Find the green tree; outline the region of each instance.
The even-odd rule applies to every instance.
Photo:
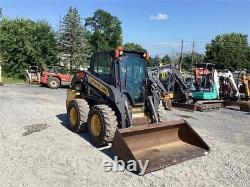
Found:
[[[161,64],[164,65],[172,63],[171,62],[171,61],[170,57],[166,54],[161,60]]]
[[[35,25],[35,30],[34,39],[33,48],[34,54],[33,56],[35,60],[34,61],[38,64],[49,66],[49,65],[58,63],[57,54],[58,53],[57,49],[57,45],[55,37],[55,34],[48,22],[44,21],[38,21]]]
[[[48,23],[44,21],[40,21],[36,22],[26,19],[13,19],[3,18],[0,23],[0,35],[1,51],[0,53],[3,64],[3,72],[5,76],[19,78],[25,78],[25,69],[29,64],[33,63],[37,63],[38,65],[42,65],[46,66],[57,62],[56,54],[57,54],[56,46],[56,42],[54,33],[52,29]]]
[[[92,44],[94,51],[107,50],[114,49],[118,46],[122,44],[122,32],[121,23],[118,18],[103,10],[99,9],[95,11],[93,17],[89,17],[85,19],[85,25],[91,32],[90,43]]]
[[[148,67],[152,67],[157,66],[164,65],[166,64],[161,64],[163,61],[164,56],[163,58],[162,58],[157,55],[153,57],[151,56],[150,55],[147,65]],[[172,62],[172,61],[170,58],[168,62]],[[165,58],[164,60],[166,60]]]
[[[147,63],[147,67],[153,67],[154,65],[154,58],[150,56],[148,62]]]
[[[91,49],[90,45],[88,41],[88,36],[89,34],[85,27],[83,26],[81,22],[81,18],[76,8],[70,7],[68,11],[68,12],[63,19],[60,30],[59,35],[60,56],[64,58],[65,62],[64,63],[70,67],[71,70],[73,68],[72,67],[81,65],[84,63],[86,63],[91,54]]]
[[[182,64],[182,68],[186,70],[191,70],[192,66],[192,54],[190,53],[188,54],[184,54],[183,57]],[[204,55],[194,52],[193,55],[193,64],[198,63],[202,63],[203,61],[203,57]]]
[[[250,46],[248,47],[247,60],[248,62],[246,66],[247,69],[250,70]]]
[[[125,50],[132,51],[142,52],[146,52],[146,51],[141,45],[134,43],[126,43],[123,45],[123,49]]]
[[[206,62],[211,62],[217,64],[218,67],[222,68],[226,68],[231,70],[235,70],[239,68],[245,68],[249,67],[250,60],[248,58],[249,47],[248,44],[247,35],[246,35],[239,33],[228,33],[230,34],[225,34],[216,36],[211,42],[211,43],[206,46],[206,50],[205,59]]]

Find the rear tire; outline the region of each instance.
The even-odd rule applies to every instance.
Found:
[[[87,122],[89,110],[89,106],[86,100],[82,99],[73,99],[75,100],[70,101],[67,108],[67,112],[69,128],[74,132],[83,132],[87,131],[88,122],[87,124]]]
[[[54,77],[50,77],[48,80],[48,87],[52,89],[57,89],[60,85],[60,80],[58,78]]]
[[[88,131],[92,141],[94,145],[98,147],[106,145],[108,143],[112,142],[117,128],[117,119],[115,113],[109,106],[105,105],[95,105],[90,109],[88,117]]]
[[[167,112],[165,108],[162,103],[161,101],[160,104],[158,106],[158,111],[157,109],[159,119],[161,123],[162,122],[167,121]]]

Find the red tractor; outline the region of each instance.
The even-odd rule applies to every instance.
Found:
[[[55,89],[59,87],[60,86],[65,86],[70,85],[72,78],[67,72],[65,68],[66,67],[60,66],[49,66],[47,70],[43,70],[41,74],[41,78],[40,83],[42,85],[47,86],[50,88]]]

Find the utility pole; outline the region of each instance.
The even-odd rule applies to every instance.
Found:
[[[193,41],[192,52],[192,64],[193,66],[194,58],[194,47],[195,43]]]
[[[191,78],[192,76],[192,71],[194,60],[194,49],[195,43],[193,41],[192,50],[192,54],[191,67]]]
[[[180,72],[182,68],[183,52],[183,39],[181,42],[181,50],[180,63],[179,62],[180,68]]]

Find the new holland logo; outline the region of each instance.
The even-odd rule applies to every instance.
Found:
[[[91,84],[99,90],[108,96],[109,96],[109,92],[107,88],[99,82],[93,78],[92,77],[88,77],[89,81],[90,85]]]

